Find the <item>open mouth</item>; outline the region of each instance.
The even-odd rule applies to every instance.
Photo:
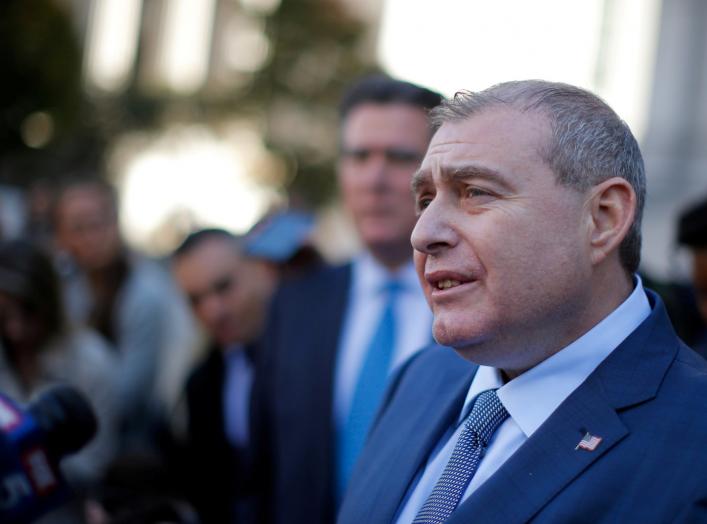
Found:
[[[456,273],[444,271],[446,272],[436,272],[426,275],[426,279],[434,291],[446,291],[452,289],[474,282],[476,280],[470,277]]]
[[[446,280],[441,280],[437,282],[435,287],[440,290],[444,290],[456,287],[462,284],[462,282],[458,280],[452,279],[444,279]]]

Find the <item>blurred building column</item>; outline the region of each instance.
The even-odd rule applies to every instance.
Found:
[[[646,269],[661,277],[673,276],[677,272],[670,254],[674,251],[675,223],[679,210],[696,199],[707,197],[707,94],[707,3],[703,0],[663,0],[660,33],[657,51],[648,129],[642,145],[646,164],[648,183],[648,197],[644,227],[644,256]]]
[[[142,0],[92,0],[86,39],[84,73],[89,89],[97,89],[103,92],[112,93],[119,92],[127,88],[132,78],[135,61],[138,49],[138,40],[142,9]]]

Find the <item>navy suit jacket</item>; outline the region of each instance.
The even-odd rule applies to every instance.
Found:
[[[258,502],[250,447],[246,449],[236,448],[229,443],[225,430],[224,419],[223,389],[226,377],[226,366],[222,352],[217,346],[211,345],[205,358],[191,372],[186,385],[187,421],[187,442],[179,460],[183,469],[182,473],[187,495],[199,513],[204,524],[221,524],[235,521],[241,524],[254,522]],[[246,350],[251,354],[257,353],[257,348],[250,346]]]
[[[649,291],[652,314],[581,384],[510,458],[451,515],[449,524],[548,522],[556,523],[639,522],[705,522],[707,493],[707,363],[676,337],[660,299]],[[452,349],[436,346],[422,353],[408,364],[389,390],[386,402],[355,470],[339,516],[339,524],[391,522],[418,472],[424,467],[432,449],[459,414],[476,367],[457,356]],[[586,431],[604,439],[594,451],[574,450]]]
[[[263,475],[263,489],[266,494],[266,514],[262,520],[284,523],[302,523],[313,524],[333,522],[335,518],[333,485],[335,464],[333,407],[335,364],[341,329],[350,291],[351,265],[337,267],[325,267],[282,286],[274,298],[262,346],[262,359],[256,372],[254,428],[258,445],[258,469]]]

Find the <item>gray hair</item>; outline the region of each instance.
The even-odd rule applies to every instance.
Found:
[[[637,270],[640,262],[641,238],[641,221],[646,189],[644,164],[638,144],[626,123],[599,97],[583,89],[566,84],[535,80],[500,83],[480,92],[461,91],[432,110],[430,116],[433,126],[437,128],[446,122],[463,120],[494,106],[510,106],[521,112],[535,111],[549,118],[552,135],[550,142],[538,152],[557,176],[559,183],[584,191],[612,177],[621,177],[630,183],[636,195],[636,210],[632,225],[619,248],[620,261],[630,275]]]

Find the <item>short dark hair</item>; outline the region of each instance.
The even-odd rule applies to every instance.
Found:
[[[0,291],[4,292],[18,300],[27,310],[38,316],[43,325],[47,339],[60,333],[66,326],[60,281],[51,259],[48,254],[35,244],[23,239],[0,241]]]
[[[394,79],[384,74],[375,74],[363,77],[349,87],[343,96],[339,106],[339,115],[342,122],[354,107],[366,103],[391,104],[399,103],[421,108],[427,112],[442,102],[442,96],[438,93],[426,88],[404,81]]]
[[[232,244],[235,250],[241,249],[242,241],[240,237],[232,233],[220,228],[205,228],[190,233],[186,236],[177,248],[172,252],[172,258],[177,258],[191,252],[200,245],[206,241],[212,239],[220,239]]]
[[[691,205],[681,212],[678,220],[677,237],[678,243],[687,247],[700,249],[707,248],[707,198],[703,198],[700,202]]]
[[[436,128],[446,122],[463,120],[490,108],[504,106],[523,112],[534,111],[543,115],[548,119],[552,134],[550,141],[539,153],[543,159],[556,175],[559,183],[583,191],[612,177],[621,177],[631,184],[636,196],[636,209],[632,225],[619,247],[619,254],[622,265],[629,274],[637,270],[640,262],[641,240],[641,223],[646,191],[645,169],[639,146],[629,128],[603,100],[589,91],[567,84],[535,80],[524,80],[498,84],[480,92],[461,91],[431,112],[431,122]]]

